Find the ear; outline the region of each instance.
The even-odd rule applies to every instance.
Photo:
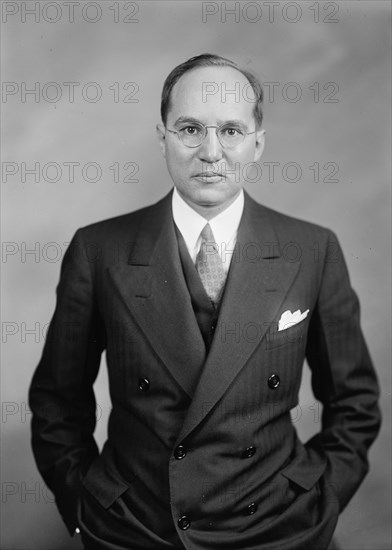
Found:
[[[259,130],[256,132],[255,137],[256,135],[256,142],[254,160],[255,162],[259,161],[263,153],[265,144],[265,134],[266,134],[265,130]]]
[[[166,158],[166,154],[165,135],[165,127],[160,123],[156,125],[156,130],[158,138],[161,151],[164,158]]]

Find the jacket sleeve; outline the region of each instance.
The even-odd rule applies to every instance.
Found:
[[[88,248],[83,244],[82,231],[78,230],[64,256],[59,284],[57,288],[57,304],[49,327],[42,357],[34,374],[29,391],[29,402],[32,413],[32,448],[38,468],[46,484],[54,494],[58,508],[71,534],[77,525],[76,513],[81,478],[98,452],[93,436],[96,420],[96,407],[93,384],[98,372],[102,350],[105,345],[104,331],[101,324],[94,295],[93,276],[93,263],[88,258]]]
[[[307,359],[312,372],[312,386],[315,397],[323,404],[321,432],[309,441],[306,445],[320,444],[326,455],[328,463],[325,478],[333,495],[337,497],[341,512],[347,504],[359,486],[368,471],[367,453],[379,430],[381,418],[378,406],[379,390],[377,378],[360,326],[360,315],[358,299],[351,287],[347,270],[342,251],[335,235],[330,233],[325,253],[323,270],[317,305],[312,317],[308,336]]]

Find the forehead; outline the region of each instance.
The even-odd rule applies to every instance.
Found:
[[[221,123],[226,120],[239,119],[250,124],[253,118],[254,96],[252,88],[247,78],[239,71],[230,67],[202,67],[186,72],[173,87],[170,98],[170,106],[167,120],[173,123],[180,117],[193,117],[204,123]]]

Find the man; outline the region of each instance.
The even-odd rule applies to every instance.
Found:
[[[157,128],[160,144],[175,189],[158,203],[127,215],[94,224],[77,232],[64,258],[56,308],[41,360],[32,381],[30,393],[34,453],[41,472],[71,533],[79,528],[86,548],[113,550],[180,549],[195,550],[320,550],[328,548],[340,513],[355,492],[368,470],[367,451],[380,428],[377,379],[359,325],[359,308],[336,237],[328,230],[281,214],[257,204],[243,190],[244,174],[262,155],[265,134],[262,128],[262,89],[256,78],[227,59],[205,53],[176,67],[166,80],[162,95],[162,123]],[[314,396],[323,404],[322,431],[304,444],[299,441],[289,413],[297,404],[304,357],[311,367]],[[94,440],[95,402],[92,386],[106,348],[112,406],[107,440],[100,455]],[[220,92],[240,88],[240,97]]]

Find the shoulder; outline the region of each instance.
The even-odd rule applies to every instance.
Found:
[[[301,244],[324,243],[326,244],[331,241],[337,241],[336,236],[332,230],[328,228],[318,224],[298,218],[265,206],[257,202],[248,195],[247,199],[249,206],[253,213],[257,218],[266,220],[272,227],[278,237],[280,242],[285,243],[296,242]]]
[[[85,226],[80,228],[76,233],[84,240],[90,242],[94,241],[99,242],[106,242],[115,240],[120,241],[130,238],[135,235],[142,220],[149,217],[153,218],[157,215],[159,211],[170,206],[170,193],[155,203],[141,208],[129,213],[102,220]]]

